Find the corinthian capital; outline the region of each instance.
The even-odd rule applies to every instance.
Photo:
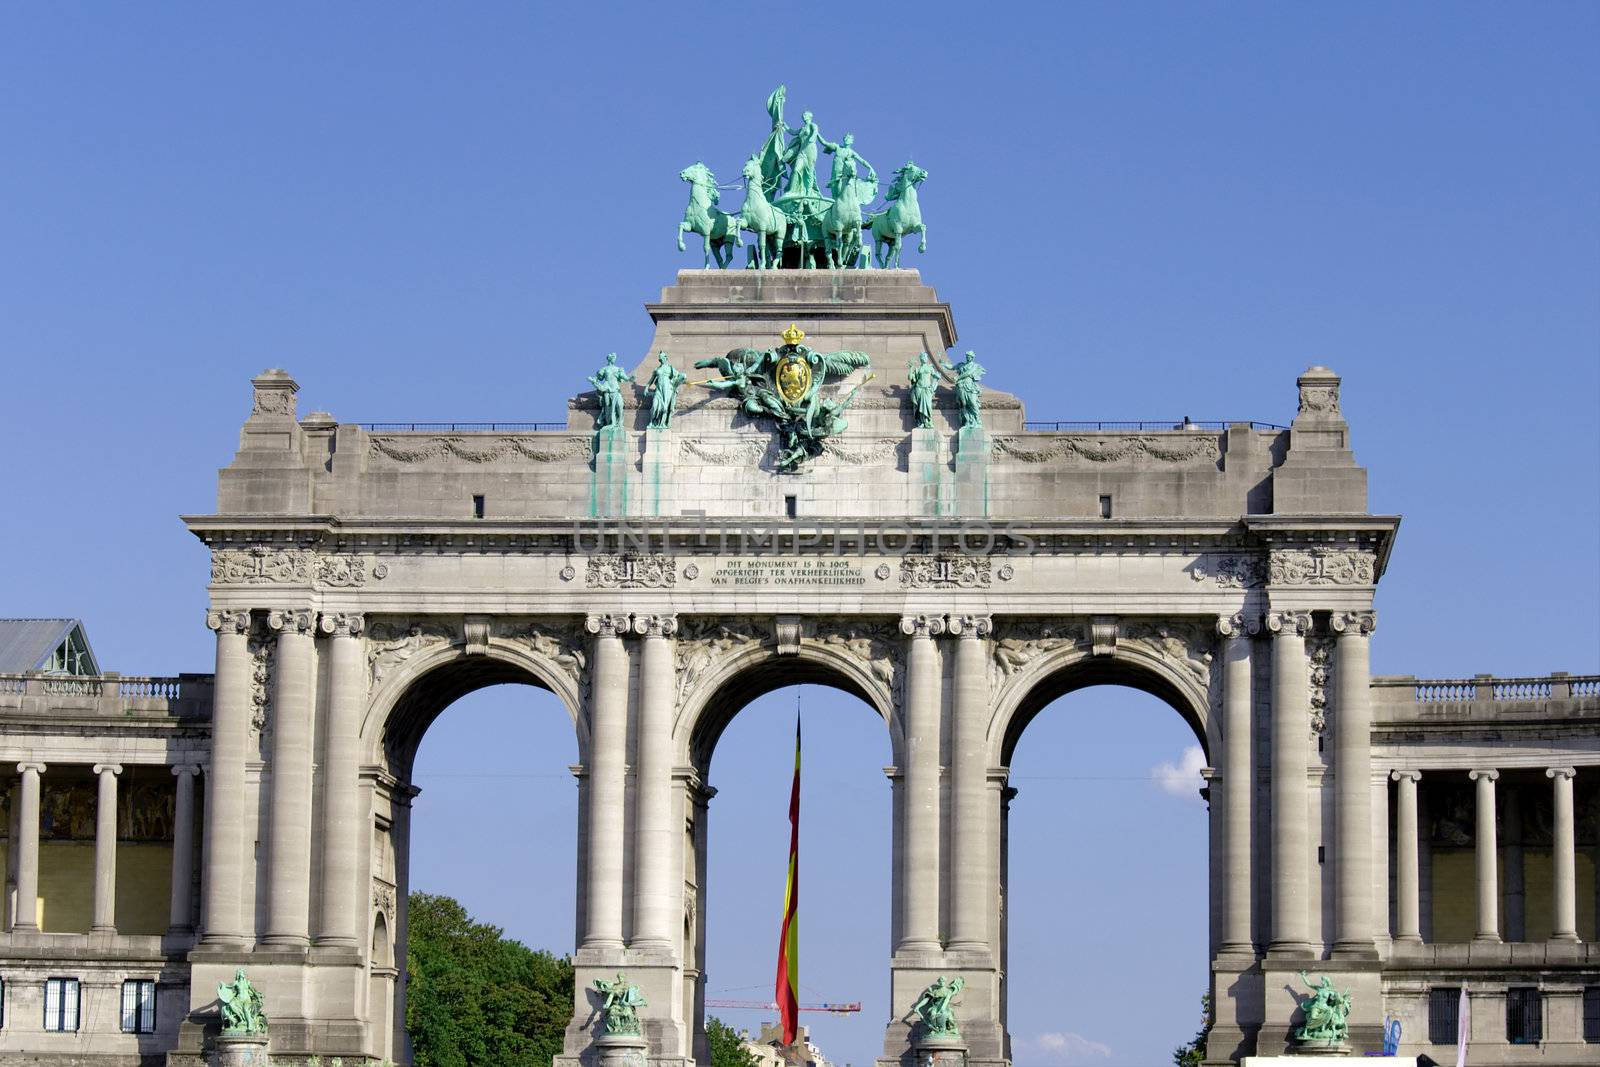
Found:
[[[251,621],[250,610],[217,610],[209,611],[206,616],[206,627],[220,633],[243,634],[249,632]]]
[[[364,629],[364,616],[359,613],[324,613],[320,616],[319,627],[322,633],[337,637],[356,637],[361,635]]]
[[[967,614],[949,616],[948,625],[950,632],[965,638],[977,638],[990,635],[993,631],[993,624],[992,617],[988,615]]]
[[[903,634],[915,637],[932,637],[944,633],[946,629],[945,618],[941,615],[913,615],[901,617],[900,628]]]
[[[305,609],[281,609],[269,611],[268,620],[269,628],[280,633],[288,633],[308,635],[312,634],[314,629],[314,617],[312,611]]]
[[[633,617],[633,628],[636,633],[647,637],[668,638],[676,634],[678,627],[676,614],[638,614]]]
[[[630,617],[626,614],[596,614],[585,617],[585,629],[591,634],[609,637],[622,637],[630,631]]]
[[[1278,611],[1266,613],[1265,621],[1267,629],[1275,635],[1284,636],[1306,636],[1312,629],[1312,618],[1310,612],[1296,611]]]
[[[1368,636],[1376,629],[1376,613],[1372,611],[1333,612],[1330,621],[1331,627],[1335,633],[1344,636]]]

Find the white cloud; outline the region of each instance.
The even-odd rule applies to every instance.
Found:
[[[1150,775],[1162,791],[1195,802],[1200,803],[1199,789],[1204,785],[1199,773],[1206,764],[1202,749],[1198,746],[1188,746],[1182,753],[1177,763],[1163,762],[1154,767]]]
[[[1073,1032],[1048,1032],[1032,1037],[1014,1038],[1014,1045],[1022,1047],[1013,1051],[1014,1058],[1022,1059],[1026,1058],[1064,1067],[1087,1062],[1097,1058],[1110,1058],[1113,1050],[1106,1044],[1091,1040]],[[1017,1055],[1024,1051],[1028,1056]]]

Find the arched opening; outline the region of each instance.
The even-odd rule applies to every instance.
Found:
[[[809,647],[798,657],[779,657],[768,651],[743,659],[721,680],[695,716],[686,747],[707,794],[690,831],[699,918],[690,925],[690,966],[700,968],[701,1003],[692,1012],[696,1060],[710,1062],[703,1024],[712,1015],[759,1042],[778,1014],[731,1002],[769,1003],[774,993],[789,844],[788,806],[794,766],[796,713],[801,715],[803,738],[800,849],[800,1002],[862,1002],[860,1013],[803,1012],[799,1019],[812,1045],[832,1063],[868,1063],[881,1054],[888,993],[883,964],[889,949],[893,868],[891,788],[883,769],[894,762],[895,746],[887,720],[888,692],[865,664],[832,662]]]
[[[999,752],[1010,773],[1002,819],[1003,952],[1006,1018],[1016,1067],[1143,1065],[1170,1062],[1175,1048],[1191,1040],[1202,1022],[1201,998],[1210,987],[1210,832],[1202,771],[1209,763],[1202,681],[1126,660],[1098,657],[1060,665],[1034,683],[1004,726]]]
[[[570,768],[579,761],[581,742],[562,679],[548,664],[531,663],[515,650],[493,649],[486,655],[465,655],[459,647],[439,647],[379,685],[366,728],[373,805],[373,902],[369,1012],[383,1058],[411,1063],[412,1048],[407,1030],[409,898],[413,891],[451,898],[475,921],[502,928],[505,936],[563,957],[574,945],[578,794]]]

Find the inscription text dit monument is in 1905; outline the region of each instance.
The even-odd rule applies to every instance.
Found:
[[[776,587],[857,586],[866,584],[863,569],[859,563],[847,560],[745,558],[731,560],[716,567],[710,574],[710,584],[720,586]]]

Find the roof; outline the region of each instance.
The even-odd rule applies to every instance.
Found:
[[[0,673],[18,673],[43,669],[47,666],[54,652],[76,632],[79,642],[86,651],[89,647],[79,619],[0,619]],[[89,673],[99,673],[91,651],[88,657]]]

